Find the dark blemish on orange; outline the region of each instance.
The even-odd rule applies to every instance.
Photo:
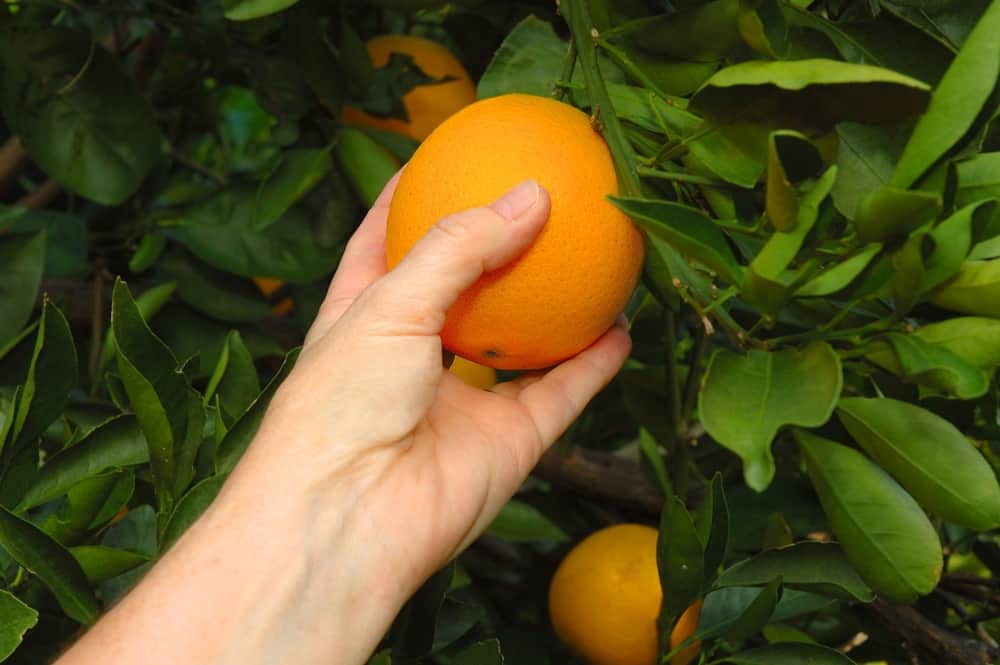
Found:
[[[483,355],[487,358],[494,359],[501,357],[502,353],[497,350],[493,349],[488,349],[483,351]]]

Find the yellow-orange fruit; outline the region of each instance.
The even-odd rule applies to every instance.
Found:
[[[443,46],[431,40],[407,35],[386,35],[373,38],[366,45],[373,64],[377,67],[384,67],[388,62],[392,52],[411,56],[415,65],[428,76],[438,79],[448,77],[454,79],[443,83],[416,86],[404,95],[403,101],[409,120],[405,121],[394,118],[380,118],[353,107],[344,108],[343,120],[360,125],[401,133],[422,141],[444,120],[459,110],[475,101],[476,93],[475,86],[461,62]]]
[[[521,181],[532,178],[548,191],[551,201],[550,219],[532,245],[516,260],[481,277],[450,309],[441,335],[445,348],[476,362],[501,369],[529,369],[546,367],[579,353],[606,331],[623,309],[633,289],[642,264],[644,239],[628,218],[605,198],[618,190],[612,158],[605,143],[582,111],[551,99],[514,93],[480,101],[453,115],[427,138],[404,169],[390,206],[386,240],[387,266],[392,269],[412,246],[441,218],[459,211],[489,204]]]
[[[560,565],[552,579],[549,592],[549,611],[552,624],[559,638],[591,665],[656,665],[658,642],[656,623],[662,599],[656,560],[657,530],[644,525],[622,524],[603,529],[589,536],[572,549]],[[699,599],[684,612],[671,633],[670,649],[677,647],[696,630],[702,604]],[[695,659],[700,649],[700,642],[695,642],[673,656],[672,665],[687,665]]]
[[[264,296],[269,296],[284,286],[284,282],[278,279],[261,277],[254,277],[253,281]],[[272,307],[272,313],[276,316],[281,316],[288,313],[295,307],[292,299],[289,297],[281,300]]]
[[[484,366],[456,356],[450,367],[450,371],[468,385],[480,389],[487,390],[493,387],[497,382],[497,376],[496,371],[492,368]]]

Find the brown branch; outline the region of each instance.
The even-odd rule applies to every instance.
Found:
[[[50,178],[17,201],[14,206],[26,208],[35,209],[43,208],[53,201],[62,191],[61,186],[54,180]]]
[[[0,194],[9,187],[10,183],[22,169],[27,161],[27,155],[19,138],[15,136],[9,139],[0,149]]]
[[[610,453],[578,448],[565,453],[553,448],[544,455],[532,473],[540,478],[566,488],[577,494],[654,517],[659,516],[664,500],[663,494],[647,480],[636,463]]]
[[[1000,652],[986,643],[954,633],[936,624],[925,617],[912,607],[897,606],[877,600],[866,607],[883,625],[900,638],[908,649],[916,651],[933,659],[926,662],[946,663],[950,665],[990,665]]]

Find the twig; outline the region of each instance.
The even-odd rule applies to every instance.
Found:
[[[13,135],[0,149],[0,193],[4,190],[14,178],[21,170],[27,161],[27,155],[19,138]]]
[[[890,605],[884,601],[878,600],[866,607],[883,625],[903,640],[906,645],[933,658],[927,662],[947,663],[949,665],[990,665],[999,653],[996,649],[981,641],[956,634],[939,626],[925,617],[912,607]]]
[[[39,209],[43,208],[53,201],[62,191],[61,187],[55,180],[50,178],[17,201],[14,206],[32,209]]]
[[[564,487],[575,493],[655,518],[661,511],[664,499],[660,491],[644,477],[638,464],[613,454],[576,447],[566,454],[554,448],[543,456],[533,473],[542,479]]]

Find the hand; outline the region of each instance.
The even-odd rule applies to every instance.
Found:
[[[629,352],[630,340],[622,325],[615,326],[583,353],[547,371],[531,373],[487,391],[471,388],[443,369],[440,333],[447,310],[460,293],[486,272],[511,261],[527,248],[546,222],[549,210],[549,195],[533,181],[524,182],[487,207],[459,213],[439,221],[392,272],[386,274],[384,244],[388,207],[397,178],[393,178],[351,240],[295,368],[273,401],[264,428],[284,430],[306,428],[308,434],[260,451],[265,457],[278,456],[320,475],[314,482],[326,488],[349,483],[364,499],[355,504],[369,535],[382,541],[388,569],[406,571],[405,586],[412,590],[481,533],[534,467],[541,455],[580,413],[589,400],[614,376]]]

